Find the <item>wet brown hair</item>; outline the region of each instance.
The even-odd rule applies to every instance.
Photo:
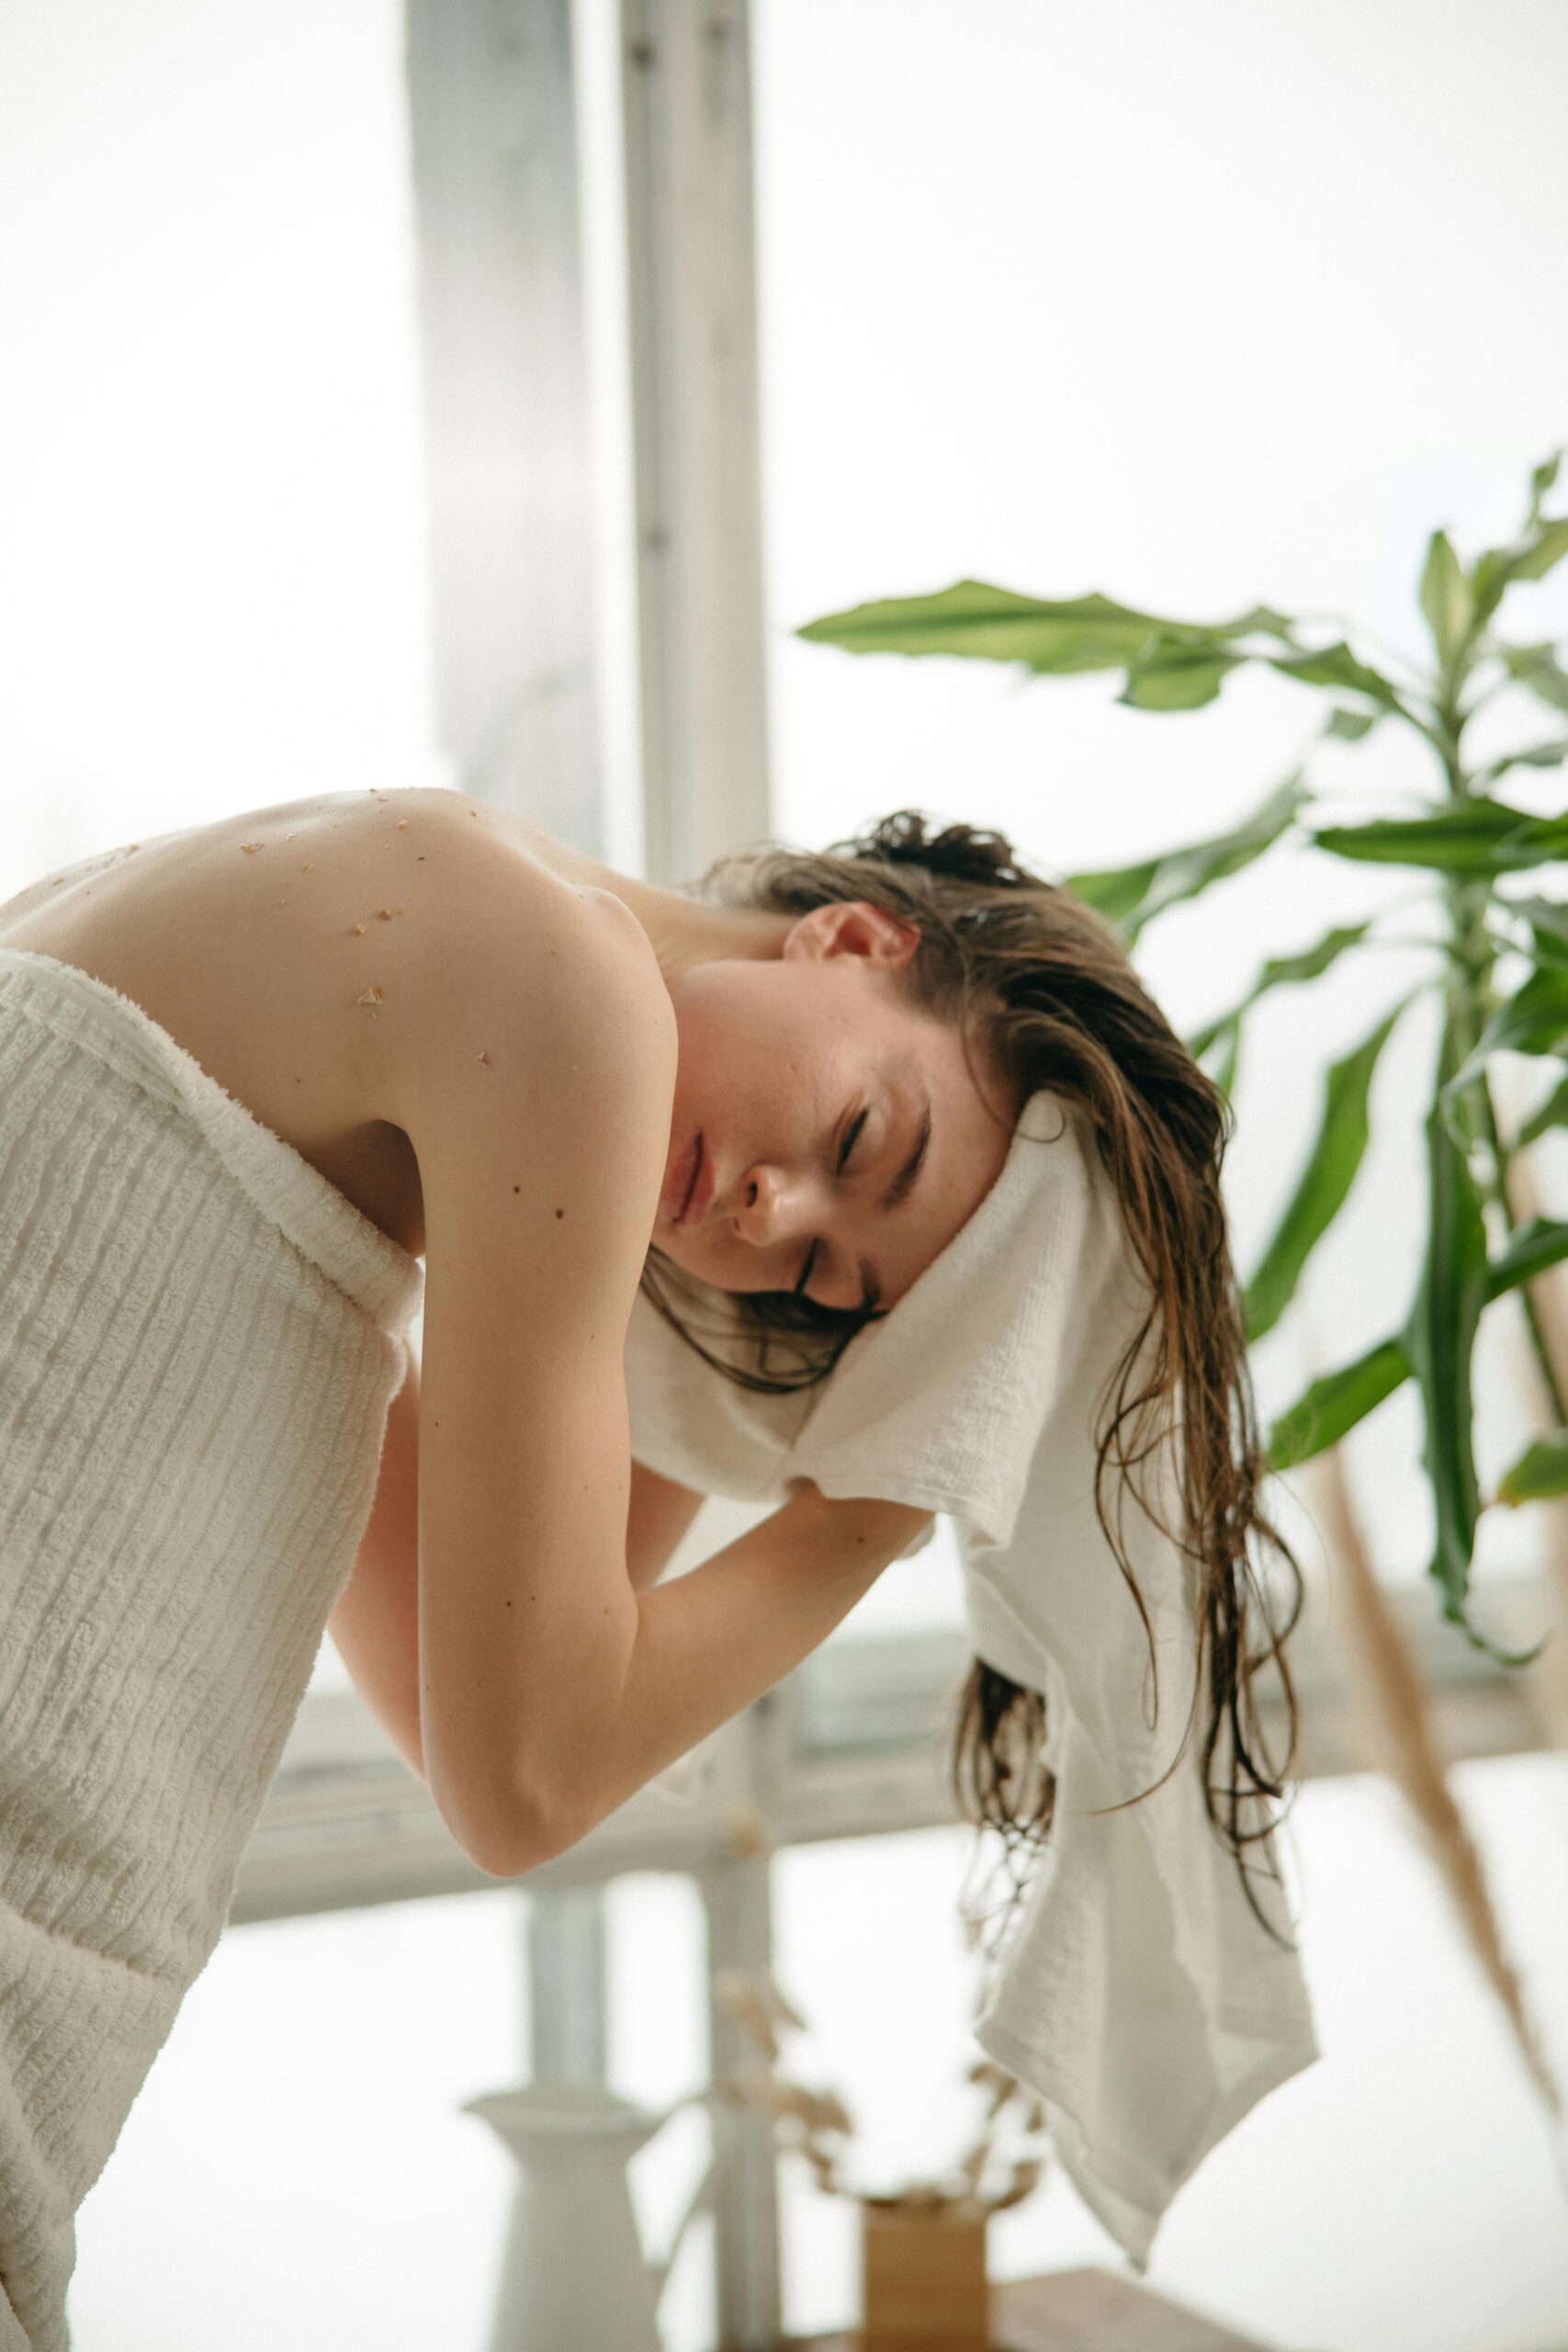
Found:
[[[1262,1800],[1280,1800],[1297,1750],[1298,1710],[1282,1645],[1298,1622],[1304,1591],[1299,1565],[1259,1499],[1266,1469],[1220,1184],[1222,1159],[1235,1125],[1230,1105],[1147,994],[1107,920],[1070,892],[1024,867],[1003,834],[956,823],[933,831],[920,811],[904,809],[819,854],[768,843],[735,852],[708,869],[691,895],[795,915],[829,901],[863,900],[919,931],[920,945],[897,977],[912,1007],[957,1025],[973,1076],[978,1053],[1010,1097],[1012,1120],[1033,1093],[1047,1087],[1085,1112],[1148,1286],[1148,1310],[1114,1369],[1112,1411],[1097,1433],[1096,1511],[1155,1650],[1144,1600],[1101,1499],[1112,1452],[1125,1488],[1198,1570],[1196,1711],[1208,1651],[1210,1711],[1201,1757],[1208,1818],[1236,1861],[1254,1916],[1280,1942],[1254,1897],[1244,1848],[1270,1835]],[[1012,1864],[1050,1837],[1056,1781],[1045,1765],[1046,1700],[976,1657],[955,1700],[951,1783],[964,1817],[1000,1832],[1015,1901],[1025,1884]],[[714,1352],[674,1306],[672,1289],[690,1305],[703,1295],[654,1248],[642,1277],[650,1303],[716,1371],[743,1386],[768,1393],[807,1388],[826,1378],[857,1330],[886,1310],[830,1307],[785,1292],[721,1294],[735,1320],[703,1336],[727,1344]],[[1173,1436],[1183,1524],[1171,1529],[1134,1484],[1133,1468]],[[1276,1769],[1262,1747],[1252,1680],[1271,1656],[1278,1667],[1290,1727],[1287,1755]],[[1270,1547],[1293,1577],[1293,1605],[1279,1628],[1247,1552],[1253,1539]],[[1255,1650],[1248,1636],[1250,1602],[1257,1599],[1266,1641]],[[1228,1784],[1211,1777],[1227,1724]],[[1140,1365],[1145,1385],[1126,1394]]]

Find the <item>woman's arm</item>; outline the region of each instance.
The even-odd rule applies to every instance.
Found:
[[[930,1516],[906,1506],[869,1500],[831,1501],[810,1487],[696,1568],[661,1587],[654,1582],[705,1498],[633,1462],[627,1538],[627,1576],[639,1593],[639,1629],[625,1691],[592,1785],[566,1813],[574,1826],[552,1851],[576,1842],[649,1780],[781,1679],[831,1631]],[[419,1708],[418,1498],[419,1372],[411,1346],[407,1377],[389,1410],[377,1495],[352,1577],[327,1623],[335,1645],[365,1702],[417,1777],[425,1779]],[[531,1852],[524,1868],[546,1856]]]
[[[923,1510],[877,1499],[829,1499],[807,1485],[784,1506],[692,1571],[639,1595],[637,1633],[620,1701],[600,1735],[586,1784],[560,1795],[556,1817],[572,1826],[543,1851],[532,1850],[518,1867],[524,1870],[578,1841],[650,1779],[782,1679],[828,1634],[932,1516]]]
[[[702,1493],[663,1477],[633,1457],[630,1465],[630,1489],[626,1546],[627,1573],[633,1589],[640,1592],[655,1583],[705,1499]]]
[[[386,1004],[398,1012],[396,1114],[420,1161],[427,1237],[418,1510],[419,1717],[426,1782],[457,1842],[492,1877],[512,1877],[573,1843],[630,1792],[778,1681],[836,1624],[928,1515],[885,1503],[828,1504],[812,1490],[690,1574],[638,1593],[627,1572],[631,1452],[624,1346],[669,1156],[677,1057],[676,1018],[647,936],[617,899],[557,888],[523,893],[496,886],[494,862],[475,864],[457,824],[439,835],[463,921],[434,928],[405,969],[386,972]]]
[[[420,1374],[412,1342],[405,1341],[407,1375],[389,1411],[375,1500],[351,1577],[327,1622],[334,1645],[367,1705],[415,1773],[424,1780],[418,1687],[418,1472]],[[654,1584],[705,1499],[701,1493],[663,1477],[636,1460],[632,1462],[626,1563],[630,1582],[639,1591]]]
[[[638,1597],[626,1573],[631,1449],[623,1354],[670,1149],[676,1057],[675,1016],[646,934],[616,900],[566,889],[512,887],[510,864],[483,858],[441,831],[455,916],[408,946],[407,968],[385,973],[386,1005],[408,1008],[405,1033],[382,1042],[398,1064],[388,1103],[419,1159],[427,1232],[419,1460],[419,1708],[427,1786],[458,1845],[491,1876],[512,1876],[576,1820],[576,1781],[623,1687],[637,1630]],[[556,1791],[575,1791],[566,1821],[553,1818]]]
[[[412,1344],[406,1340],[407,1377],[389,1408],[374,1504],[349,1581],[328,1620],[328,1630],[358,1690],[414,1774],[425,1780],[418,1690],[418,1473],[420,1374]]]

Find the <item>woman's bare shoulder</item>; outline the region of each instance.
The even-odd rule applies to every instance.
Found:
[[[662,1065],[674,1055],[674,1014],[652,946],[637,917],[611,892],[555,872],[484,813],[475,821],[457,796],[436,796],[423,820],[429,829],[435,888],[427,893],[423,937],[404,932],[405,952],[417,967],[406,976],[396,1066],[388,1075],[404,1094],[409,1134],[446,1114],[444,1105],[476,1102],[476,1083],[504,1066],[513,1081],[552,1090],[588,1067],[599,1071],[626,1053]]]

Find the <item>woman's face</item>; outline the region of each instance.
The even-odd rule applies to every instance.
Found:
[[[893,1306],[958,1232],[997,1180],[1010,1147],[1012,1114],[994,1080],[990,1110],[970,1077],[957,1030],[907,1005],[897,977],[919,945],[915,931],[860,901],[818,906],[792,925],[777,958],[706,960],[668,979],[678,1023],[678,1059],[670,1150],[653,1242],[686,1273],[729,1292],[803,1288],[813,1300],[840,1308],[861,1306],[869,1283],[883,1307]]]

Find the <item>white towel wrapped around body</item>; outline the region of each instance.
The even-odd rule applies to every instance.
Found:
[[[401,1339],[423,1297],[423,1269],[125,996],[52,957],[0,948],[0,2352],[64,2352],[76,2210],[107,2162],[138,2089],[222,1929],[244,1845],[301,1701],[330,1611],[348,1579],[373,1501],[388,1408],[405,1372]]]
[[[1193,1701],[1197,1588],[1190,1564],[1131,1498],[1117,1521],[1119,1475],[1112,1456],[1103,1493],[1148,1610],[1158,1663],[1157,1719],[1145,1628],[1094,1510],[1095,1442],[1111,1374],[1142,1320],[1148,1295],[1084,1113],[1047,1090],[1026,1104],[1000,1176],[964,1227],[886,1317],[858,1333],[824,1385],[790,1396],[747,1392],[708,1367],[641,1295],[635,1306],[626,1354],[633,1455],[665,1476],[716,1495],[783,1501],[806,1478],[829,1497],[875,1496],[952,1515],[958,1534],[969,1637],[982,1660],[1046,1699],[1047,1762],[1057,1779],[1054,1827],[987,1987],[975,2031],[985,2050],[1044,2098],[1054,2146],[1081,2196],[1141,2272],[1164,2209],[1203,2156],[1260,2098],[1319,2055],[1300,1961],[1265,1935],[1204,1807],[1201,1754],[1208,1691],[1201,1692],[1183,1759],[1164,1785],[1123,1811],[1104,1811],[1149,1791],[1179,1757]],[[1168,1442],[1136,1473],[1168,1525],[1180,1529],[1172,1447]],[[1247,1848],[1250,1883],[1263,1915],[1289,1938],[1292,1926],[1259,1843]],[[1244,1830],[1274,1824],[1276,1811],[1251,1795],[1237,1809]],[[693,1784],[684,1758],[662,1779],[677,1795]],[[1228,1785],[1228,1741],[1221,1737],[1212,1777]]]

